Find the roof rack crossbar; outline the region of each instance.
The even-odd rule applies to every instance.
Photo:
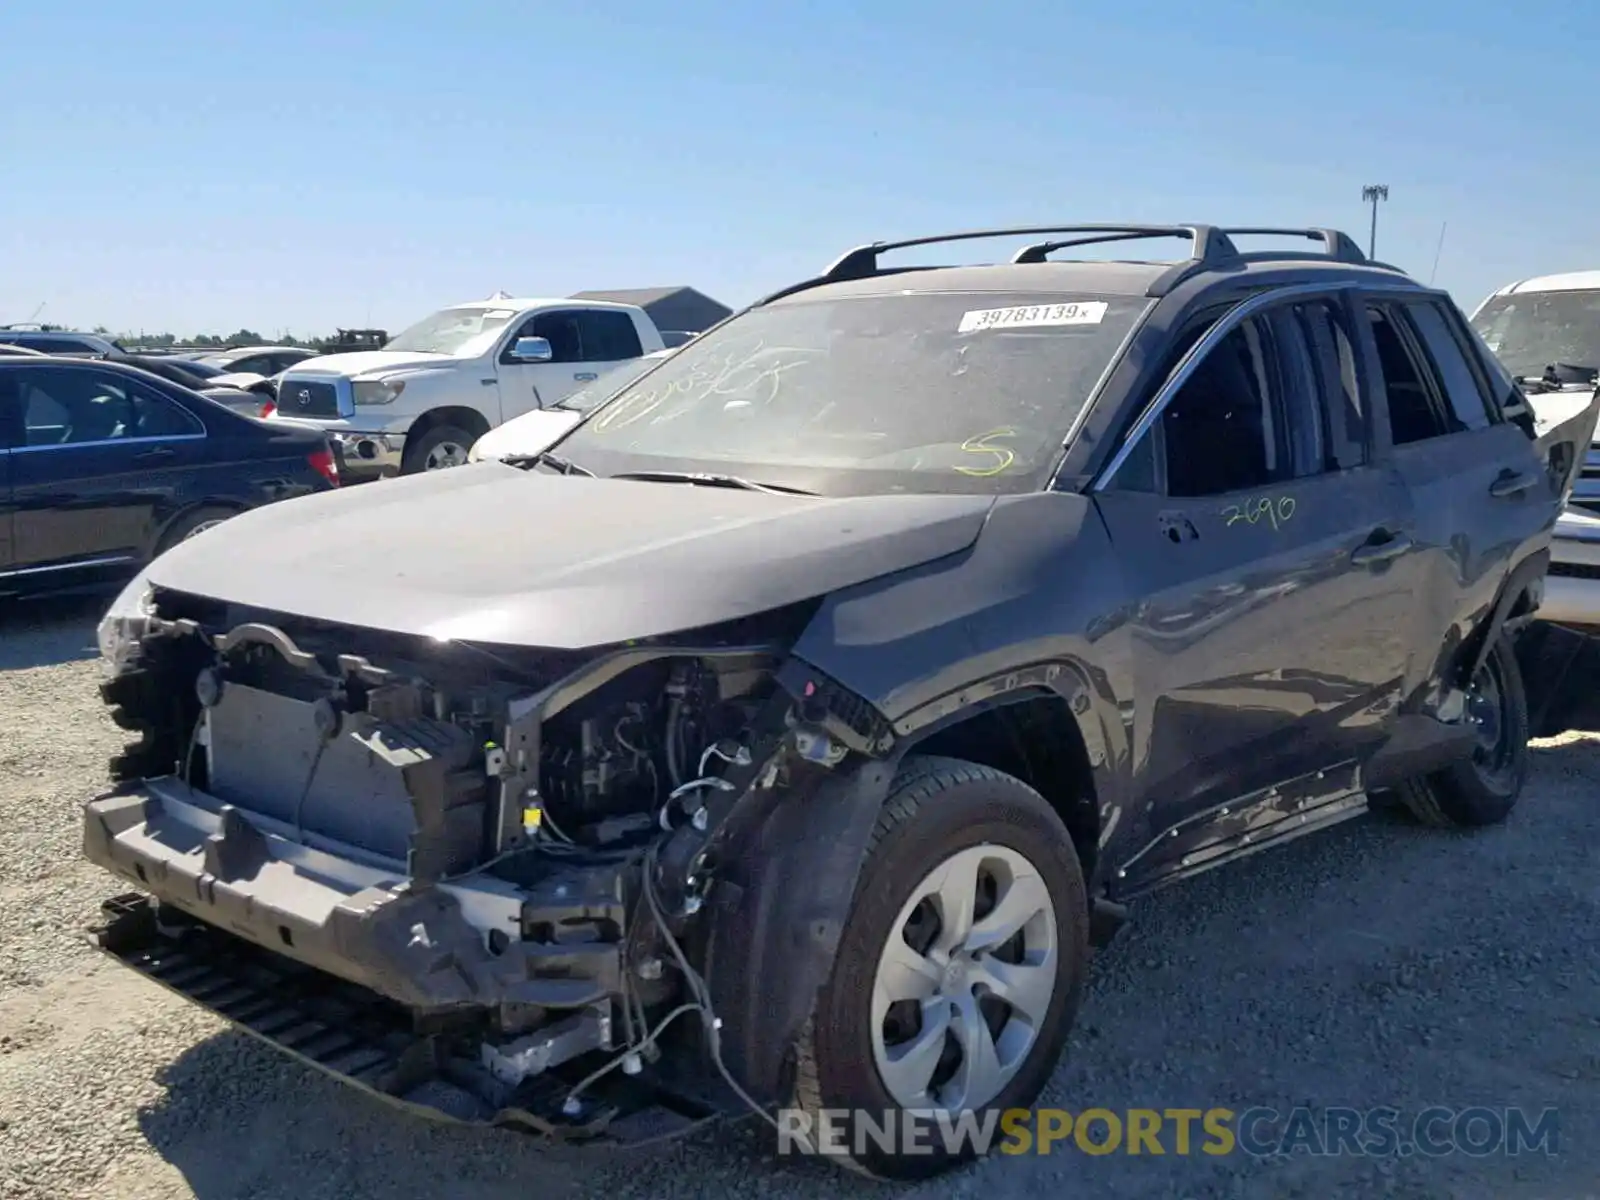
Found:
[[[1368,259],[1355,240],[1342,231],[1328,228],[1247,227],[1229,228],[1219,230],[1225,236],[1273,236],[1294,237],[1323,242],[1327,257],[1335,261],[1358,264],[1366,263]]]
[[[1158,234],[1143,231],[1107,233],[1092,236],[1042,242],[1023,247],[1009,260],[1014,264],[1046,262],[1048,255],[1063,249],[1129,240],[1146,240],[1158,237],[1173,237],[1193,241],[1192,232],[1186,228]],[[1216,252],[1214,241],[1211,248],[1214,256]]]
[[[928,245],[986,238],[1054,234],[1094,235],[1078,237],[1068,244],[1079,245],[1101,242],[1163,237],[1186,237],[1192,242],[1192,260],[1207,261],[1233,256],[1236,251],[1223,233],[1210,225],[1081,224],[1074,225],[1001,228],[969,231],[868,244],[847,251],[826,268],[819,281],[830,282],[866,278],[878,273],[878,257],[886,252]],[[1017,257],[1012,261],[1043,261]]]

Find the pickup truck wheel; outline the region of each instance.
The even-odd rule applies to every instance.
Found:
[[[794,1103],[810,1123],[812,1146],[849,1168],[883,1179],[927,1179],[976,1156],[971,1139],[945,1140],[965,1110],[981,1127],[994,1121],[993,1145],[1005,1140],[997,1119],[1007,1109],[1029,1106],[1052,1074],[1078,1007],[1088,956],[1088,914],[1081,868],[1067,828],[1039,794],[1012,776],[966,761],[928,757],[909,759],[892,786],[871,841],[834,967],[798,1046]],[[886,1148],[876,1133],[892,1120],[896,1143]],[[841,1125],[823,1114],[848,1109],[857,1123]],[[901,1137],[909,1122],[922,1129],[915,1140]]]
[[[420,437],[409,439],[402,458],[402,474],[411,474],[463,465],[467,464],[469,450],[477,438],[463,428],[451,425],[436,425],[427,429]]]
[[[1399,793],[1406,806],[1422,823],[1443,827],[1475,827],[1499,823],[1507,818],[1521,794],[1528,770],[1529,715],[1524,685],[1514,649],[1508,638],[1499,638],[1467,692],[1466,718],[1477,732],[1471,760],[1402,786]]]

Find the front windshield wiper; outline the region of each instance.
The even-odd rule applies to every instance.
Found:
[[[680,482],[710,486],[726,487],[767,493],[814,496],[818,493],[799,488],[761,483],[730,474],[646,470],[621,473],[610,478],[657,482]]]
[[[594,472],[567,459],[547,451],[543,451],[533,454],[508,455],[499,460],[508,465],[515,466],[547,465],[564,474],[575,474],[594,478]]]

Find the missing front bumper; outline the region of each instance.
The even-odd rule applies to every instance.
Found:
[[[563,1110],[572,1081],[553,1074],[530,1077],[515,1085],[505,1084],[465,1052],[447,1032],[419,1033],[410,1011],[374,993],[199,922],[166,923],[150,898],[130,893],[105,902],[102,921],[90,931],[91,944],[135,972],[215,1014],[244,1031],[326,1074],[426,1118],[470,1125],[510,1128],[559,1140],[628,1147],[680,1137],[715,1121],[725,1112],[720,1097],[677,1085],[669,1088],[656,1071],[630,1078],[615,1072],[585,1092],[586,1104],[577,1114]]]

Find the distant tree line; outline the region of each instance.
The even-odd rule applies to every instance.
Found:
[[[218,347],[234,345],[277,345],[320,349],[335,342],[335,335],[300,337],[287,333],[266,337],[256,331],[242,328],[228,335],[200,334],[185,339],[171,332],[151,333],[146,331],[114,333],[104,325],[93,327],[93,333],[114,339],[127,349],[165,349],[173,346]],[[40,327],[44,331],[69,331],[67,326],[45,324]]]
[[[287,333],[266,337],[257,331],[242,328],[228,335],[200,334],[184,338],[170,332],[155,333],[143,332],[134,333],[126,332],[114,335],[118,343],[130,349],[163,349],[177,345],[198,347],[240,345],[280,345],[318,349],[334,340],[333,335],[303,338]],[[109,331],[98,327],[94,332],[111,337]]]

